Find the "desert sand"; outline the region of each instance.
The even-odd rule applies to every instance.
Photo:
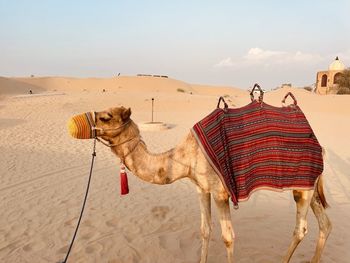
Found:
[[[0,262],[57,262],[64,259],[76,225],[85,192],[90,165],[93,141],[72,139],[67,131],[66,124],[70,116],[93,110],[103,110],[109,107],[123,105],[132,109],[132,119],[138,123],[151,121],[151,98],[155,99],[154,120],[169,124],[171,129],[159,131],[142,131],[142,137],[152,152],[166,151],[180,142],[194,124],[212,111],[216,106],[219,96],[225,96],[231,107],[239,107],[247,104],[250,100],[248,92],[237,88],[194,85],[172,79],[148,77],[131,77],[123,76],[109,79],[84,79],[57,77],[37,78],[0,78],[0,240]],[[119,195],[119,161],[106,146],[98,144],[90,194],[81,226],[68,262],[153,263],[194,263],[199,261],[200,251],[200,213],[195,186],[188,180],[177,181],[173,184],[164,186],[147,184],[129,173],[130,194],[125,196]],[[333,223],[333,229],[322,257],[322,262],[349,262],[350,258],[350,96],[322,96],[298,89],[281,89],[265,93],[265,102],[280,107],[283,96],[289,91],[293,92],[326,152],[324,177],[325,181],[325,194],[331,206],[327,211]],[[295,222],[295,204],[290,192],[279,193],[267,191],[258,191],[246,202],[241,202],[239,210],[231,210],[236,237],[235,246],[235,262],[280,262],[291,240]],[[312,211],[308,214],[309,232],[294,254],[291,262],[308,262],[313,255],[318,235],[318,226]],[[213,204],[213,232],[209,249],[208,263],[226,262],[226,251],[222,240],[215,208]]]

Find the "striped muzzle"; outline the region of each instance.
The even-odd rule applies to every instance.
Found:
[[[96,137],[95,118],[95,113],[93,112],[88,112],[72,117],[68,122],[68,130],[70,134],[73,138],[80,139],[91,139]]]

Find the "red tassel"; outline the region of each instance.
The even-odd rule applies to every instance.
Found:
[[[125,168],[125,167],[122,163],[120,166],[120,187],[121,195],[125,195],[129,193],[128,181],[127,174]]]

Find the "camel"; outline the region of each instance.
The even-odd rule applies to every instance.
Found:
[[[188,178],[195,184],[198,194],[201,213],[201,238],[202,242],[200,263],[207,263],[208,248],[211,232],[211,195],[218,210],[222,236],[227,252],[227,262],[234,262],[234,243],[235,237],[231,220],[229,201],[229,195],[218,176],[209,163],[191,132],[185,138],[178,146],[164,153],[156,154],[149,152],[145,143],[141,138],[138,126],[131,119],[131,108],[115,107],[107,110],[95,113],[95,126],[97,138],[105,141],[112,151],[131,172],[144,181],[158,185],[169,184],[183,178]],[[325,211],[327,204],[324,193],[322,176],[319,176],[315,184],[314,190],[292,190],[293,196],[296,203],[296,224],[291,243],[282,261],[289,262],[298,245],[307,233],[307,214],[310,206],[318,221],[319,229],[319,235],[315,253],[311,261],[313,263],[319,262],[327,239],[331,231],[332,225]]]

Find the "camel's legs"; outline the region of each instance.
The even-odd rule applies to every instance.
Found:
[[[230,212],[229,201],[228,199],[221,199],[217,198],[214,194],[214,199],[216,203],[217,208],[218,208],[220,223],[221,224],[222,236],[224,242],[227,250],[227,254],[228,262],[231,263],[233,262],[234,239],[234,233],[231,220],[231,216]]]
[[[286,255],[284,258],[283,262],[289,262],[289,261],[298,245],[307,233],[307,222],[306,218],[307,214],[310,204],[311,198],[313,194],[313,190],[303,191],[293,190],[293,194],[297,209],[296,220],[296,226],[294,232],[292,241],[289,247]]]
[[[197,190],[199,194],[200,207],[201,211],[201,231],[202,241],[201,258],[200,263],[207,263],[208,247],[210,238],[211,230],[211,197],[210,193],[206,193],[202,191],[198,186]]]
[[[317,191],[315,191],[311,201],[311,207],[318,221],[319,227],[319,237],[314,257],[312,259],[311,263],[316,263],[320,262],[321,254],[322,254],[325,243],[331,231],[332,227],[331,223],[326,213],[325,214],[325,209],[322,205],[319,199]]]

